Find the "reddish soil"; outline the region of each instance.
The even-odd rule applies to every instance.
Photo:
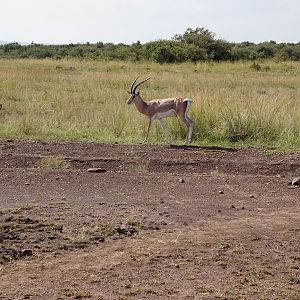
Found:
[[[236,149],[212,147],[179,147],[136,145],[109,145],[93,143],[24,141],[1,140],[0,148],[0,299],[233,299],[300,299],[300,189],[287,185],[293,178],[300,176],[300,154],[278,154],[256,149]],[[92,167],[105,169],[103,173],[91,173],[86,170]]]

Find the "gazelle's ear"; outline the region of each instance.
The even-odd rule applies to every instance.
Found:
[[[138,95],[139,95],[139,92],[135,93]]]

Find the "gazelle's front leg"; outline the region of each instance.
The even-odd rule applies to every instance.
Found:
[[[158,119],[162,128],[163,131],[166,136],[167,139],[169,144],[172,145],[173,143],[173,142],[170,137],[167,131],[166,126],[164,119],[160,118],[162,119]]]
[[[190,118],[186,117],[187,121],[188,125],[187,123],[188,131],[186,139],[186,144],[189,144],[191,141],[192,133],[194,124],[192,120]]]
[[[144,142],[146,143],[148,139],[149,133],[151,126],[152,122],[152,118],[149,118],[149,121],[147,130],[146,137]]]

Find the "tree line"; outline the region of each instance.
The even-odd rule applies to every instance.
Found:
[[[22,45],[18,43],[12,43],[0,45],[0,58],[35,58],[39,59],[50,58],[54,59],[75,58],[97,60],[124,60],[137,62],[143,60],[154,61],[160,63],[171,63],[209,61],[224,61],[253,60],[261,58],[266,59],[275,58],[281,60],[289,60],[300,61],[300,42],[296,43],[278,43],[275,41],[270,41],[256,44],[248,41],[239,43],[234,43],[221,39],[216,39],[214,33],[204,28],[189,28],[182,34],[176,34],[171,40],[161,40],[153,41],[142,44],[138,41],[130,45],[122,43],[116,44],[99,42],[95,43],[59,45],[48,45],[32,43],[29,45]]]

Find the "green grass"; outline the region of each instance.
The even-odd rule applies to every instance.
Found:
[[[47,156],[49,157],[42,158],[40,161],[40,167],[50,169],[66,169],[69,167],[69,163],[62,158],[63,157],[55,156]]]
[[[300,62],[284,62],[266,61],[258,62],[261,68],[253,68],[253,62],[221,63],[212,63],[161,65],[153,63],[105,62],[70,60],[0,60],[0,139],[8,137],[38,139],[91,140],[103,142],[138,143],[143,141],[147,125],[147,119],[138,113],[134,106],[125,105],[128,95],[127,91],[133,79],[138,75],[143,77],[152,76],[151,80],[141,87],[141,95],[145,100],[176,96],[187,96],[193,99],[190,115],[195,122],[193,137],[193,144],[207,144],[269,146],[287,149],[300,149]],[[185,128],[174,118],[168,120],[168,128],[174,139],[179,143],[184,140]],[[157,123],[152,129],[149,143],[165,143],[165,139]]]

